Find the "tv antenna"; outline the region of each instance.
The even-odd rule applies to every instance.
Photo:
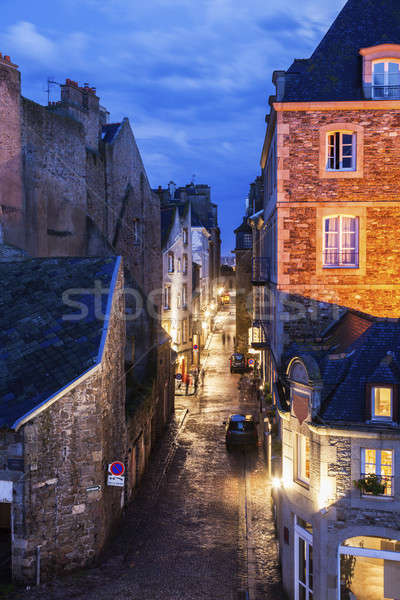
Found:
[[[48,77],[47,80],[47,89],[45,90],[47,93],[47,104],[51,103],[50,102],[50,96],[52,87],[50,86],[61,86],[61,83],[55,81],[54,77]]]

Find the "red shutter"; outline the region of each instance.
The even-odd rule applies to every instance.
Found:
[[[399,386],[394,384],[393,389],[393,421],[398,423],[399,419],[399,412],[400,414],[399,405]]]
[[[372,400],[371,396],[372,392],[372,384],[366,384],[365,399],[365,420],[368,421],[372,419]]]

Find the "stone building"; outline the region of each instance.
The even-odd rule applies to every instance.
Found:
[[[251,282],[252,262],[252,230],[250,226],[247,222],[247,217],[244,217],[241,225],[234,230],[235,238],[235,247],[234,251],[236,266],[236,350],[242,354],[247,355],[249,348],[249,333],[252,323],[252,286]]]
[[[1,262],[0,323],[1,368],[0,387],[0,499],[1,565],[7,564],[15,580],[29,582],[47,578],[63,570],[81,567],[93,560],[102,548],[121,513],[126,497],[125,488],[107,486],[107,466],[116,459],[127,464],[127,435],[125,411],[125,383],[124,368],[125,334],[124,278],[121,258],[105,258],[51,258]]]
[[[192,350],[192,315],[191,311],[192,303],[192,247],[191,224],[191,207],[189,202],[183,205],[169,205],[161,209],[162,230],[163,268],[163,294],[164,298],[162,310],[162,326],[171,338],[173,350],[178,354],[176,369],[178,373],[182,375],[183,379],[190,370],[193,361]]]
[[[318,343],[293,343],[286,354],[287,380],[286,394],[280,392],[278,404],[282,427],[282,479],[279,490],[275,494],[280,552],[284,586],[290,598],[314,598],[330,600],[376,600],[398,598],[400,587],[400,429],[398,389],[400,382],[400,324],[398,320],[378,319],[349,311],[334,324]]]
[[[361,322],[350,317],[356,310],[386,320],[400,317],[398,234],[400,215],[398,186],[400,118],[400,17],[395,0],[369,2],[349,0],[310,58],[294,61],[287,71],[274,71],[275,95],[269,98],[270,109],[261,160],[264,183],[263,213],[252,220],[254,261],[253,283],[260,291],[255,348],[261,344],[265,369],[264,376],[276,405],[286,406],[279,418],[283,443],[283,463],[288,464],[294,496],[282,494],[280,536],[285,586],[292,598],[382,598],[382,589],[369,597],[366,591],[344,589],[351,579],[356,547],[365,544],[364,558],[384,560],[384,584],[391,592],[398,573],[396,556],[378,554],[385,548],[396,548],[400,539],[396,522],[398,489],[394,481],[393,498],[379,499],[377,513],[355,514],[366,502],[355,503],[353,482],[340,471],[340,464],[350,466],[353,476],[363,456],[374,454],[376,470],[389,450],[395,464],[398,425],[394,411],[382,433],[380,424],[360,413],[352,419],[333,402],[331,414],[327,407],[340,389],[343,404],[361,406],[353,388],[342,386],[349,363],[325,333],[336,323],[350,332],[360,326],[360,341],[364,330]],[[374,392],[395,398],[397,382],[385,386],[385,378],[369,381],[379,367],[371,362],[351,370],[355,385],[362,389],[367,403],[370,382]],[[327,510],[332,502],[319,508],[315,498],[325,493],[324,482],[336,481],[336,491],[332,492],[335,510]],[[339,564],[341,555],[347,557],[348,581],[337,582],[340,568],[324,562],[326,555]],[[298,468],[306,468],[307,461],[311,472],[307,492],[298,481]],[[292,374],[290,361],[298,357],[308,375]],[[294,397],[303,412],[293,420],[293,385],[298,383]],[[390,361],[379,345],[375,348],[377,361]],[[317,360],[313,353],[323,340],[325,356]],[[354,512],[342,511],[340,498],[351,503]],[[296,464],[296,452],[308,457],[305,463]],[[347,538],[353,538],[347,554],[341,548]],[[357,349],[343,343],[346,356]],[[396,353],[395,340],[384,351]],[[360,527],[347,530],[352,519]],[[303,353],[314,357],[308,365]],[[310,525],[316,542],[312,548]],[[336,537],[327,535],[330,530],[338,532]],[[330,577],[324,579],[324,568]],[[370,332],[379,330],[378,324]]]

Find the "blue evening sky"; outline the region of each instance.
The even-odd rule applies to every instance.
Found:
[[[234,243],[232,230],[240,223],[250,182],[260,173],[259,159],[265,132],[264,118],[268,108],[267,99],[273,91],[271,80],[273,69],[287,69],[294,58],[308,58],[346,0],[302,0],[133,0],[3,0],[0,50],[20,66],[23,95],[43,104],[47,103],[46,84],[48,75],[63,83],[67,77],[82,83],[87,82],[96,87],[101,102],[111,113],[111,122],[129,117],[152,187],[165,186],[172,179],[179,185],[189,184],[194,174],[196,182],[211,185],[213,202],[218,203],[224,254],[229,254]]]

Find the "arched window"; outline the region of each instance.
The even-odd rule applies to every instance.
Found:
[[[372,69],[372,97],[375,99],[400,99],[400,61],[396,59],[381,59],[373,62]]]

